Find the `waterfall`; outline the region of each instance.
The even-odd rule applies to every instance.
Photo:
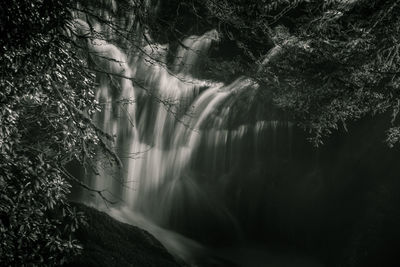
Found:
[[[313,148],[306,140],[309,134],[295,126],[273,106],[273,92],[250,77],[242,76],[228,82],[206,79],[207,74],[227,66],[231,59],[216,63],[215,67],[206,70],[202,67],[241,49],[240,45],[226,39],[216,29],[199,29],[208,23],[181,30],[181,18],[176,19],[179,35],[185,35],[181,31],[196,31],[196,35],[186,36],[168,43],[157,41],[166,39],[163,32],[157,36],[130,13],[119,6],[124,1],[100,0],[90,10],[96,14],[90,16],[76,12],[71,27],[71,39],[78,35],[75,42],[84,48],[88,66],[95,70],[97,83],[96,100],[102,109],[91,118],[103,131],[114,137],[114,141],[107,143],[121,159],[122,167],[112,166],[109,160],[98,155],[97,164],[98,174],[88,172],[82,175],[83,182],[102,193],[111,203],[98,196],[77,190],[74,195],[81,193],[79,200],[106,212],[118,220],[141,227],[155,236],[171,252],[193,266],[226,266],[217,261],[200,262],[205,259],[224,258],[234,266],[322,266],[319,261],[323,261],[328,266],[342,264],[342,258],[349,257],[351,262],[361,255],[383,255],[382,251],[396,246],[381,246],[395,231],[399,215],[391,216],[392,211],[397,210],[399,201],[395,193],[398,186],[398,150],[387,151],[381,142],[383,130],[393,126],[390,121],[379,117],[350,123],[349,133],[335,132],[322,148]],[[151,15],[173,3],[154,0],[143,0],[139,11]],[[218,25],[229,39],[247,37],[247,33],[232,33],[227,21]],[[259,68],[276,60],[281,48],[277,45],[268,52]],[[96,16],[108,19],[133,38],[125,38],[107,23],[97,21]],[[230,77],[225,70],[207,77]],[[169,9],[158,18],[165,19],[162,15],[173,15]],[[284,82],[281,87],[283,94],[287,89]],[[310,123],[319,123],[312,115]],[[225,52],[214,57],[216,50]],[[290,92],[298,93],[295,88],[290,87]],[[179,5],[183,14],[182,9],[192,7]],[[207,61],[209,54],[214,56]]]
[[[262,121],[240,125],[233,129],[229,124],[232,104],[246,93],[258,89],[258,85],[250,78],[240,77],[230,84],[194,78],[200,58],[205,56],[212,43],[218,41],[217,30],[211,30],[200,36],[190,36],[184,40],[176,53],[175,60],[170,67],[167,63],[168,46],[155,43],[146,43],[139,52],[127,54],[115,45],[99,39],[93,38],[87,41],[89,49],[93,54],[96,68],[111,74],[112,80],[106,75],[99,74],[99,86],[96,97],[103,110],[97,114],[94,120],[104,131],[115,137],[115,150],[122,160],[123,169],[103,168],[99,160],[99,167],[102,171],[98,177],[92,177],[88,182],[97,189],[106,189],[124,205],[133,210],[144,214],[161,225],[169,225],[176,220],[174,213],[184,212],[180,207],[200,204],[210,210],[211,216],[225,216],[224,220],[231,221],[232,225],[236,223],[227,208],[219,204],[203,187],[212,182],[208,179],[199,178],[199,173],[203,172],[217,177],[243,165],[243,161],[255,160],[262,148],[266,133],[276,138],[279,121]],[[89,26],[85,21],[77,19],[76,23],[82,33],[89,33]],[[243,155],[251,151],[252,155]],[[134,81],[142,82],[137,85]]]
[[[94,117],[95,124],[115,138],[113,145],[123,164],[122,169],[106,166],[103,158],[98,161],[99,175],[91,175],[86,182],[96,190],[105,190],[109,199],[119,202],[111,210],[115,217],[133,218],[142,222],[143,227],[151,222],[153,234],[160,227],[173,230],[205,242],[216,242],[227,239],[238,238],[242,235],[243,211],[252,219],[259,210],[249,214],[240,205],[252,205],[252,202],[246,203],[248,184],[265,186],[265,182],[245,181],[249,173],[258,171],[257,167],[271,151],[284,150],[289,154],[292,127],[290,123],[276,120],[236,121],[234,107],[237,101],[247,100],[246,106],[253,105],[250,95],[259,89],[258,83],[247,77],[240,77],[228,84],[195,77],[211,45],[219,40],[218,31],[210,30],[202,35],[190,36],[184,39],[176,51],[170,51],[169,44],[158,44],[147,34],[139,49],[127,52],[116,44],[91,36],[87,41],[94,67],[99,71],[97,78],[99,82],[96,99],[103,109]],[[75,22],[76,31],[82,34],[90,34],[92,28],[84,20],[77,18]],[[101,199],[85,196],[85,200],[100,208],[105,202]],[[171,52],[174,56],[174,62],[168,62],[167,57]],[[201,235],[206,232],[215,233],[211,238]],[[101,25],[94,24],[95,31],[102,31]],[[259,191],[260,203],[266,201]]]

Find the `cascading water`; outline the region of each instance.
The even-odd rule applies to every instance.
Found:
[[[172,210],[188,201],[199,202],[203,205],[215,208],[215,214],[221,213],[210,200],[199,187],[198,182],[191,172],[201,167],[216,175],[229,169],[228,162],[237,162],[241,159],[234,159],[239,153],[240,141],[250,131],[257,136],[266,126],[268,122],[259,122],[256,126],[243,125],[234,130],[228,130],[226,125],[230,110],[230,102],[244,91],[254,89],[258,86],[250,79],[242,77],[229,85],[192,78],[190,70],[196,66],[199,55],[205,54],[212,41],[217,41],[217,31],[213,30],[201,36],[191,36],[183,42],[188,48],[181,47],[177,54],[174,73],[164,65],[167,47],[156,44],[150,44],[142,50],[149,54],[134,57],[130,65],[126,55],[113,45],[94,40],[91,44],[93,51],[105,58],[106,71],[143,80],[142,86],[150,91],[150,96],[141,103],[136,103],[140,88],[136,90],[130,79],[121,78],[120,82],[121,92],[114,93],[107,79],[102,81],[96,98],[104,107],[103,111],[94,119],[104,130],[116,136],[116,150],[123,161],[124,168],[117,175],[122,188],[117,190],[114,185],[110,185],[110,173],[102,175],[96,179],[96,188],[113,188],[113,195],[120,195],[124,203],[136,211],[140,211],[161,224],[171,223]],[[270,128],[276,128],[276,122],[270,122]],[[136,115],[138,107],[141,111]],[[194,166],[200,162],[202,166]]]
[[[122,169],[101,166],[103,161],[99,159],[99,175],[92,175],[86,182],[95,189],[108,191],[108,198],[119,203],[107,212],[126,222],[139,224],[154,234],[168,247],[185,258],[191,258],[177,242],[198,250],[198,245],[181,236],[173,235],[161,228],[171,229],[201,241],[213,244],[241,238],[246,227],[251,228],[268,200],[263,194],[268,182],[258,180],[259,174],[252,175],[267,158],[271,167],[275,164],[273,155],[284,153],[284,157],[290,157],[292,124],[275,120],[237,123],[232,115],[235,102],[245,98],[249,100],[247,105],[252,105],[250,94],[258,89],[258,85],[249,78],[241,77],[229,84],[195,78],[196,71],[213,42],[219,42],[217,30],[211,30],[200,36],[191,36],[185,39],[175,53],[175,61],[167,64],[167,56],[170,52],[168,45],[153,43],[147,34],[140,48],[132,53],[126,53],[116,45],[93,37],[87,41],[94,65],[98,72],[99,86],[96,97],[102,108],[93,120],[106,132],[115,136],[114,148],[122,162]],[[80,19],[75,19],[76,31],[82,34],[90,34],[92,26]],[[86,200],[100,208],[105,203],[100,199],[85,196]],[[97,31],[105,30],[96,24]]]
[[[240,77],[228,84],[206,79],[209,69],[202,71],[202,66],[208,66],[217,58],[225,58],[212,69],[217,70],[228,65],[230,53],[240,52],[230,40],[229,28],[219,24],[228,37],[219,43],[219,31],[213,30],[164,44],[157,43],[154,39],[168,39],[163,32],[145,28],[135,16],[140,14],[166,21],[175,15],[174,5],[191,8],[181,1],[133,0],[83,1],[89,13],[74,13],[75,19],[70,30],[78,45],[85,47],[88,67],[95,70],[98,86],[96,98],[102,108],[93,118],[99,127],[114,137],[115,141],[109,144],[122,161],[122,168],[110,166],[108,159],[97,157],[99,174],[88,173],[82,174],[85,183],[102,192],[106,198],[117,203],[110,204],[98,196],[76,190],[71,198],[78,196],[79,200],[104,211],[120,221],[136,225],[148,231],[161,241],[170,252],[182,258],[191,266],[325,266],[366,266],[355,263],[375,263],[382,265],[387,251],[393,250],[394,256],[398,238],[399,198],[395,197],[399,187],[398,149],[386,150],[381,141],[385,139],[384,132],[394,123],[380,116],[348,124],[349,133],[337,132],[320,148],[314,149],[304,140],[307,133],[291,124],[272,104],[273,92],[247,77]],[[268,52],[258,69],[275,67],[276,57],[280,57],[279,45]],[[176,32],[197,31],[205,25],[201,22],[190,29],[179,24],[187,18],[178,18]],[[228,77],[229,70],[209,75],[213,77]],[[224,52],[203,63],[208,54],[215,55],[215,51]],[[74,175],[79,175],[80,168],[70,168]],[[308,4],[298,6],[302,11]],[[235,33],[236,38],[241,38],[241,33]],[[303,108],[309,108],[306,99]],[[192,13],[181,11],[182,16]],[[97,19],[105,18],[109,23]],[[284,82],[281,89],[286,90]]]

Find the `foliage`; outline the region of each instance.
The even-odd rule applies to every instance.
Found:
[[[253,0],[248,1],[240,0],[229,1],[225,0],[222,1],[206,0],[207,12],[207,17],[216,18],[218,22],[218,29],[226,38],[235,42],[238,48],[242,50],[246,58],[252,62],[256,61],[273,45],[270,34],[271,27],[274,23],[278,22],[281,18],[300,4],[306,1],[302,0],[289,1],[283,0],[268,1],[264,0],[261,1]]]
[[[303,127],[312,133],[311,140],[315,145],[321,144],[324,137],[340,127],[347,130],[346,124],[363,117],[380,113],[391,113],[393,128],[389,129],[387,141],[391,147],[398,141],[399,134],[397,122],[397,116],[400,101],[399,90],[400,83],[399,74],[400,59],[399,52],[399,1],[375,1],[332,1],[319,4],[308,4],[306,17],[298,19],[303,22],[292,31],[283,26],[275,27],[271,33],[275,45],[275,57],[263,63],[267,66],[257,75],[262,83],[273,90],[275,103],[281,108],[292,114],[294,119]]]
[[[94,125],[89,116],[99,109],[94,98],[94,75],[87,70],[86,62],[79,57],[72,39],[65,35],[63,28],[72,19],[67,7],[69,2],[53,0],[38,0],[30,1],[14,0],[1,3],[0,30],[3,37],[5,32],[8,38],[1,39],[0,117],[0,261],[4,266],[47,265],[52,266],[62,264],[69,256],[78,253],[82,247],[72,238],[72,234],[83,221],[82,214],[69,207],[67,196],[70,190],[70,181],[75,180],[64,167],[69,161],[76,160],[89,167],[94,167],[93,159],[99,148],[109,156],[111,152],[104,142],[111,137],[105,134]]]
[[[275,31],[276,42],[281,48],[280,58],[267,66],[264,73],[268,85],[275,89],[275,100],[279,107],[283,108],[294,114],[295,119],[304,127],[312,132],[312,140],[316,145],[321,144],[323,138],[342,125],[346,130],[346,123],[370,114],[383,113],[393,109],[392,121],[394,124],[397,115],[399,96],[398,57],[390,51],[395,50],[398,45],[395,29],[399,27],[398,14],[389,3],[382,3],[378,8],[371,3],[361,2],[351,6],[345,6],[339,1],[334,5],[326,6],[320,14],[315,14],[314,19],[303,25],[291,36],[288,32],[282,39],[282,28]],[[395,139],[392,134],[388,143],[392,146]],[[368,11],[372,14],[365,18]]]

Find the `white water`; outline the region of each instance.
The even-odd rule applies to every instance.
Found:
[[[230,122],[234,103],[248,92],[258,90],[258,85],[249,78],[241,77],[229,84],[194,78],[202,60],[212,44],[218,41],[218,31],[212,30],[200,36],[191,36],[182,41],[183,45],[175,52],[175,61],[167,63],[168,45],[144,42],[140,50],[124,51],[114,44],[94,38],[87,42],[96,69],[113,74],[111,79],[106,75],[98,73],[100,84],[95,98],[102,104],[102,111],[93,119],[106,132],[115,136],[114,149],[124,163],[122,169],[108,167],[99,159],[100,175],[89,177],[86,182],[95,189],[107,190],[109,199],[118,201],[118,205],[106,210],[102,199],[90,197],[84,200],[106,211],[118,220],[137,225],[151,232],[172,252],[189,262],[209,252],[201,244],[175,232],[194,233],[199,230],[214,235],[226,231],[234,238],[242,238],[241,226],[230,205],[241,201],[245,192],[239,186],[246,181],[230,179],[232,173],[249,168],[249,162],[256,162],[259,156],[265,153],[266,146],[276,146],[280,127],[286,129],[290,135],[292,125],[275,121],[259,121],[255,123],[243,123],[232,128]],[[231,258],[239,257],[236,261],[248,266],[258,266],[245,261],[251,249],[233,248],[228,252],[224,251],[218,252],[222,257]],[[89,34],[91,29],[85,21],[76,19],[76,27],[79,34]],[[233,196],[229,195],[231,186],[239,188]],[[101,31],[101,26],[95,25],[96,30]],[[284,266],[297,266],[289,263]]]

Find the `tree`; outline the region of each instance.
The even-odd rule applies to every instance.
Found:
[[[273,38],[279,50],[279,55],[268,61],[264,70],[259,76],[274,92],[274,100],[277,106],[293,114],[294,120],[312,133],[311,139],[316,146],[322,143],[322,139],[340,127],[346,130],[346,124],[369,115],[392,112],[392,127],[388,129],[387,142],[392,147],[399,139],[399,130],[396,119],[399,108],[399,62],[398,45],[399,37],[396,33],[400,26],[399,19],[399,1],[330,1],[332,2],[308,7],[307,18],[302,18],[305,22],[291,31],[284,27],[275,27],[273,34]]]
[[[64,166],[75,159],[94,171],[94,161],[96,153],[103,153],[109,156],[111,162],[119,163],[106,142],[113,138],[100,130],[89,117],[100,108],[94,99],[95,75],[88,70],[86,61],[80,55],[72,39],[66,34],[65,27],[72,19],[69,7],[72,1],[42,0],[29,1],[15,0],[0,3],[0,34],[9,37],[0,41],[1,58],[0,95],[0,260],[1,264],[18,266],[31,265],[60,265],[72,255],[78,253],[81,247],[72,236],[77,227],[83,223],[83,216],[68,205],[67,198],[72,180],[86,186],[70,175]]]

